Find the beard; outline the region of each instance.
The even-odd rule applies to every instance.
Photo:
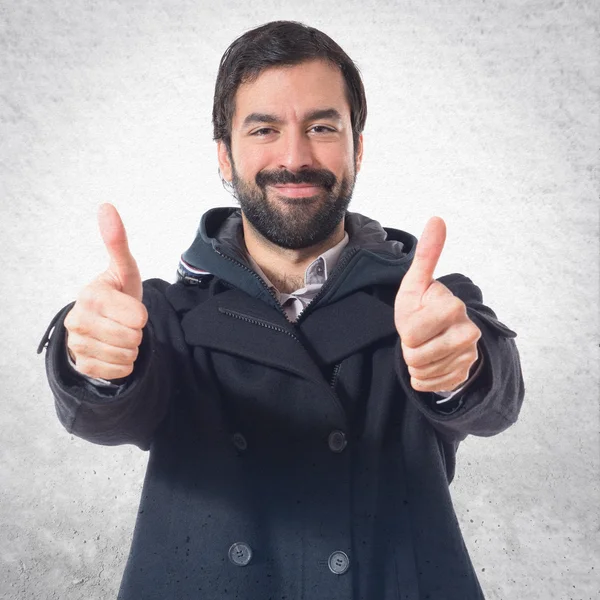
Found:
[[[288,249],[296,250],[314,246],[328,239],[345,216],[352,197],[356,176],[356,169],[351,177],[344,175],[340,182],[331,171],[320,169],[304,169],[296,174],[286,170],[262,170],[255,176],[255,186],[240,178],[232,162],[232,183],[234,194],[247,220],[260,235],[277,246]],[[312,184],[323,188],[320,193],[310,197],[290,198],[272,191],[272,197],[268,197],[267,186],[277,184]]]

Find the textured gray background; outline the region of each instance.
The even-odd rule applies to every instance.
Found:
[[[220,184],[210,126],[211,101],[218,62],[227,45],[245,30],[273,19],[292,17],[323,29],[343,46],[363,72],[369,104],[364,163],[351,209],[419,235],[428,217],[437,213],[448,222],[448,241],[437,273],[465,272],[483,289],[486,302],[517,332],[528,394],[518,424],[496,438],[470,438],[461,446],[453,495],[465,538],[488,599],[596,599],[600,597],[598,347],[598,105],[598,2],[437,0],[430,2],[234,2],[107,0],[100,2],[5,0],[0,3],[0,290],[0,385],[0,598],[114,599],[126,559],[147,455],[132,447],[98,447],[69,436],[58,423],[36,345],[53,315],[108,263],[95,223],[98,203],[115,202],[123,217],[143,276],[173,280],[178,256],[191,242],[201,214],[210,207],[234,204]]]

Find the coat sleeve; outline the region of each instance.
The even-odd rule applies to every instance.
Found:
[[[175,373],[182,369],[189,369],[189,351],[185,343],[177,315],[164,295],[169,283],[154,278],[144,282],[143,301],[148,311],[148,322],[144,330],[139,354],[132,373],[117,391],[94,385],[74,370],[68,363],[65,342],[64,320],[73,305],[69,304],[57,314],[40,346],[39,352],[46,342],[46,372],[49,384],[54,397],[57,416],[67,431],[91,442],[104,445],[133,444],[144,450],[150,447],[154,433],[166,417],[176,384]]]
[[[402,387],[410,401],[418,408],[447,442],[460,442],[469,434],[480,436],[492,436],[505,430],[517,420],[524,397],[524,385],[518,352],[514,339],[517,334],[498,320],[494,311],[484,305],[481,290],[468,278],[459,274],[451,274],[438,279],[466,304],[468,317],[482,330],[478,348],[483,357],[482,369],[474,380],[446,406],[436,406],[437,396],[430,392],[416,392],[410,384],[410,375],[402,354],[400,339],[396,345],[395,366]]]

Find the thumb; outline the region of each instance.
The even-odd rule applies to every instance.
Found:
[[[125,228],[117,210],[112,204],[104,203],[99,207],[98,216],[98,222],[101,236],[110,258],[110,262],[108,270],[109,274],[118,284],[119,291],[142,301],[142,284],[138,266],[129,249]]]
[[[446,233],[446,224],[440,217],[431,217],[427,223],[417,245],[413,261],[409,269],[403,278],[400,287],[399,294],[406,297],[411,306],[414,302],[415,307],[420,303],[421,299],[433,281],[433,275],[445,243]],[[412,298],[412,301],[407,298]]]

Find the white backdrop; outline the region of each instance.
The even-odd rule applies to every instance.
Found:
[[[158,277],[173,281],[178,257],[191,243],[202,212],[214,206],[235,205],[220,183],[210,120],[215,77],[220,57],[235,36],[275,18],[301,20],[330,34],[358,64],[365,81],[369,111],[365,133],[365,156],[351,209],[419,236],[427,219],[436,213],[446,220],[449,238],[436,275],[462,271],[483,289],[485,301],[518,336],[527,394],[519,423],[496,438],[468,438],[460,448],[453,495],[468,547],[488,599],[590,599],[599,597],[599,540],[598,213],[599,73],[598,7],[594,0],[564,2],[551,0],[487,2],[475,0],[302,2],[233,2],[108,0],[98,3],[58,0],[0,0],[0,287],[0,328],[3,338],[0,361],[0,598],[114,599],[128,551],[147,455],[133,447],[97,447],[68,435],[58,424],[37,344],[52,316],[108,264],[95,221],[99,203],[113,201],[124,220],[143,278]]]

